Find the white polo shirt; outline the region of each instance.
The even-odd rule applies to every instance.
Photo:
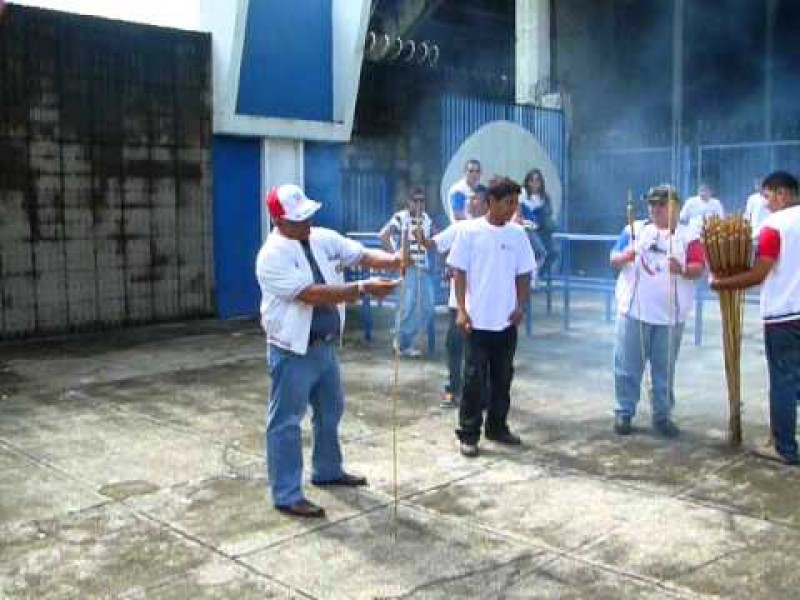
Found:
[[[486,217],[466,221],[459,229],[448,258],[449,266],[466,272],[466,308],[475,330],[502,331],[510,326],[510,316],[517,306],[516,277],[525,273],[535,277],[536,265],[531,245],[523,228],[515,223],[508,223],[502,226],[491,225]]]

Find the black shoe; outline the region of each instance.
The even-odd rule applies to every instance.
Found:
[[[460,452],[463,456],[471,458],[479,456],[479,452],[477,444],[472,444],[465,442],[461,442],[460,447]]]
[[[680,434],[680,430],[670,418],[654,421],[653,426],[655,432],[662,437],[670,439],[677,438]]]
[[[288,506],[284,506],[276,505],[275,508],[282,513],[294,516],[306,518],[321,518],[325,516],[325,512],[323,508],[305,499]]]
[[[312,481],[313,485],[320,487],[335,486],[352,487],[367,486],[367,479],[362,476],[358,476],[346,473],[343,473],[343,475],[336,479],[323,481]]]
[[[491,433],[487,432],[485,436],[487,440],[493,441],[497,443],[508,445],[518,446],[522,444],[521,438],[517,435],[507,430],[499,433]]]
[[[622,415],[618,415],[615,417],[614,428],[614,432],[619,435],[628,435],[632,434],[633,430],[630,417]]]

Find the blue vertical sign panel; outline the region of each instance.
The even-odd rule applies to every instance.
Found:
[[[213,146],[213,188],[214,256],[217,312],[220,318],[258,315],[260,294],[255,275],[255,261],[261,242],[261,181],[260,177],[261,141],[256,138],[241,138],[225,136],[215,136]]]
[[[332,0],[249,0],[237,100],[237,113],[255,116],[329,122],[333,119],[333,58]]]

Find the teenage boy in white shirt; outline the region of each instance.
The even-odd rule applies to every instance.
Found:
[[[491,389],[485,428],[486,439],[510,445],[521,445],[520,437],[510,431],[507,421],[510,404],[510,393],[517,340],[517,328],[523,317],[532,279],[536,271],[535,257],[524,229],[511,221],[517,209],[520,186],[509,179],[497,179],[488,187],[488,212],[484,217],[472,220],[459,231],[448,258],[448,263],[454,270],[457,311],[456,323],[466,336],[466,351],[463,394],[459,414],[459,427],[456,432],[462,455],[469,457],[477,456],[483,418],[481,397],[487,378]]]
[[[762,224],[755,263],[749,271],[728,277],[712,276],[711,287],[715,290],[741,289],[761,285],[760,309],[764,327],[764,339],[770,386],[769,395],[771,438],[765,445],[754,449],[754,453],[760,457],[786,464],[797,465],[800,459],[796,437],[797,403],[800,396],[800,199],[797,179],[788,172],[776,171],[767,176],[762,184],[771,214]]]

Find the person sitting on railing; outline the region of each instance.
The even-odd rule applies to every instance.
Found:
[[[421,352],[417,345],[418,338],[433,317],[435,299],[428,261],[427,250],[419,243],[414,235],[415,230],[427,238],[431,236],[432,222],[425,210],[425,190],[420,187],[414,187],[411,192],[406,209],[396,212],[381,230],[380,236],[385,248],[390,251],[399,251],[402,238],[409,241],[412,264],[406,271],[403,297],[398,300],[399,304],[395,326],[397,331],[396,342],[398,354],[405,357],[419,357]]]
[[[693,228],[676,222],[680,203],[677,193],[672,186],[663,185],[651,189],[647,194],[651,219],[633,223],[624,229],[610,255],[611,266],[619,270],[616,289],[616,299],[619,312],[615,332],[614,359],[615,393],[616,401],[614,431],[621,436],[633,433],[632,422],[640,397],[643,372],[649,361],[652,384],[651,394],[653,426],[658,434],[670,438],[679,436],[679,430],[670,417],[675,403],[673,386],[675,367],[685,322],[693,308],[694,280],[703,274],[705,268],[704,249]]]
[[[551,200],[547,192],[543,173],[538,169],[533,169],[526,174],[519,200],[519,208],[514,220],[525,228],[532,245],[539,269],[539,277],[547,276],[552,265],[557,256],[552,236],[555,230]]]

